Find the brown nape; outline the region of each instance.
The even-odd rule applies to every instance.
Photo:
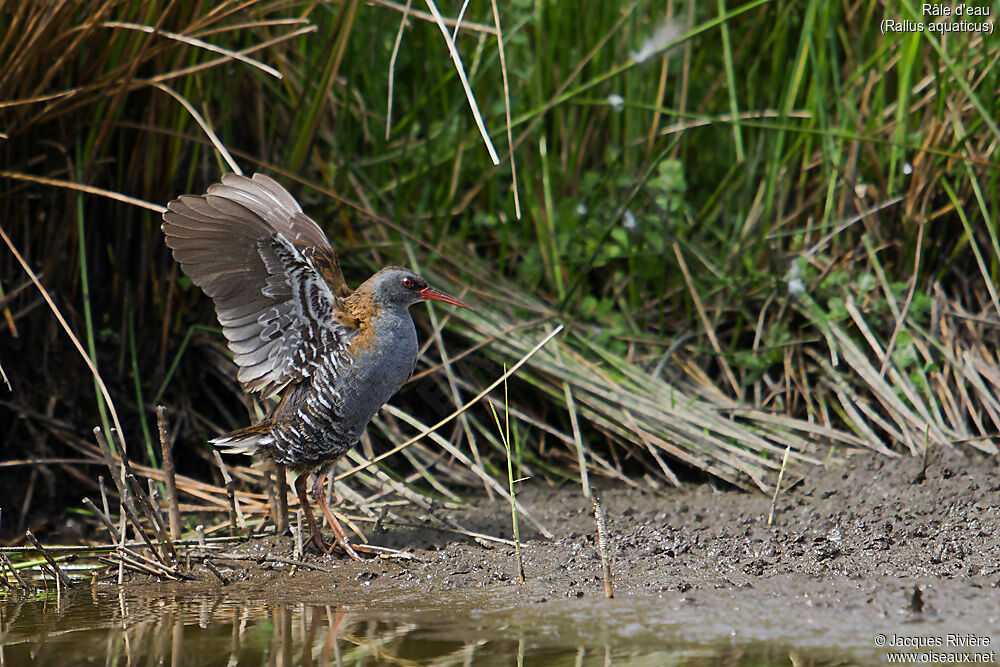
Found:
[[[373,297],[372,290],[371,281],[367,281],[363,284],[347,298],[343,300],[344,311],[359,324],[370,321],[378,312],[378,307]]]
[[[357,333],[350,342],[348,348],[348,355],[357,354],[371,349],[376,339],[376,332],[371,323],[379,311],[379,307],[372,297],[369,283],[365,283],[344,302],[344,311],[348,313],[355,323],[354,328]]]

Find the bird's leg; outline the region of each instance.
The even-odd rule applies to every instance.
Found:
[[[324,484],[327,474],[327,470],[325,469],[316,474],[316,478],[313,487],[312,494],[318,503],[327,521],[334,532],[335,536],[334,546],[340,546],[349,557],[354,560],[361,560],[355,549],[350,543],[345,533],[339,523],[330,509],[326,499]]]
[[[295,480],[294,485],[299,501],[304,513],[311,532],[310,540],[319,549],[324,552],[328,552],[323,540],[320,528],[315,519],[306,492],[306,485],[308,473],[302,472]]]

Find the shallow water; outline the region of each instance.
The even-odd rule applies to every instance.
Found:
[[[146,595],[93,589],[45,599],[0,601],[0,662],[1,666],[106,664],[111,665],[467,665],[802,665],[845,664],[845,647],[796,645],[780,639],[764,641],[717,636],[704,644],[690,639],[698,631],[688,621],[670,625],[668,610],[657,610],[654,600],[571,600],[503,609],[490,600],[436,598],[425,605],[408,600],[402,608],[390,605],[328,604],[249,599],[245,592],[234,595],[223,591],[193,595],[151,593]],[[848,649],[849,663],[877,661],[875,655]]]

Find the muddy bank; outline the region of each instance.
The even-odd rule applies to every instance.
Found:
[[[332,573],[237,564],[224,571],[233,581],[225,587],[211,578],[199,583],[133,585],[131,594],[216,590],[225,596],[382,610],[393,618],[432,613],[478,619],[488,628],[492,617],[505,633],[536,633],[548,626],[565,640],[601,645],[670,637],[674,641],[781,642],[791,647],[815,647],[874,660],[884,653],[876,637],[941,636],[958,632],[987,638],[985,651],[998,648],[1000,620],[1000,469],[996,460],[956,451],[932,451],[927,460],[856,453],[837,469],[814,470],[779,496],[773,526],[767,526],[770,498],[699,485],[654,495],[625,487],[602,488],[617,599],[604,599],[591,504],[572,484],[557,488],[527,484],[519,498],[556,537],[548,541],[521,524],[526,584],[517,585],[514,549],[503,545],[485,548],[464,537],[426,528],[390,526],[385,534],[371,534],[372,543],[409,550],[412,560],[374,560],[357,563],[330,557],[307,557]],[[470,530],[506,537],[511,535],[509,510],[501,501],[482,499],[449,515]],[[271,538],[248,542],[230,550],[251,554],[291,552],[291,541]],[[418,513],[405,518],[409,523],[430,522]]]

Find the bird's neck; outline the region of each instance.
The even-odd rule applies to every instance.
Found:
[[[363,326],[370,322],[376,317],[380,310],[379,306],[374,300],[370,291],[364,289],[365,285],[359,288],[344,300],[344,310],[352,316],[356,322],[358,326]]]
[[[413,327],[413,321],[408,308],[397,304],[384,305],[376,309],[375,313],[371,320],[373,327],[382,332],[387,332],[394,331],[400,327]]]
[[[388,325],[397,321],[403,322],[412,320],[410,316],[408,307],[397,303],[383,303],[376,301],[366,283],[344,300],[345,310],[352,315],[361,329],[372,325],[377,320]]]
[[[353,319],[351,325],[356,332],[350,344],[349,352],[356,356],[370,351],[380,345],[394,345],[394,341],[400,336],[408,340],[415,337],[415,327],[407,308],[395,304],[383,305],[373,299],[370,295],[360,289],[345,300],[345,310]]]

